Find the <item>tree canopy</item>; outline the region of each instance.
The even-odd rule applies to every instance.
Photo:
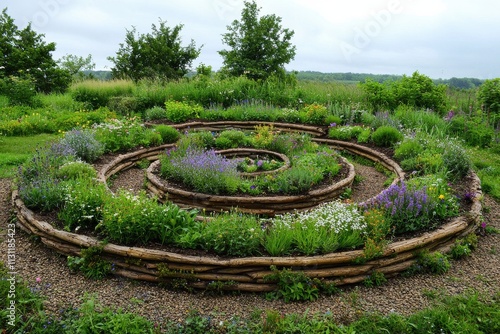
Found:
[[[494,123],[498,126],[498,124],[500,121],[500,78],[486,80],[479,88],[477,96],[482,105],[483,109],[487,112],[492,114]]]
[[[386,108],[393,109],[400,105],[406,105],[418,108],[431,109],[437,112],[443,112],[446,105],[446,85],[435,85],[429,77],[421,74],[416,71],[410,76],[403,75],[402,78],[396,81],[387,83],[379,83],[368,78],[364,83],[361,83],[361,87],[367,97],[367,100],[371,105],[374,110],[377,110]]]
[[[127,78],[137,81],[144,79],[159,79],[164,80],[180,78],[185,75],[188,71],[192,61],[198,57],[200,53],[200,49],[196,47],[194,41],[184,48],[181,44],[180,33],[184,25],[178,25],[173,28],[167,27],[165,22],[160,20],[159,26],[152,24],[152,32],[147,34],[138,34],[135,27],[126,32],[125,42],[121,43],[115,57],[108,57],[108,59],[116,65],[112,69],[112,75],[116,78]]]
[[[250,2],[245,1],[243,10],[241,20],[234,20],[228,28],[228,32],[223,35],[223,43],[227,44],[230,48],[229,50],[222,50],[218,52],[223,58],[224,65],[223,69],[231,75],[237,76],[244,75],[254,80],[265,79],[272,75],[278,75],[280,76],[285,74],[284,65],[294,59],[296,52],[296,48],[290,41],[294,34],[294,31],[282,28],[281,23],[281,18],[274,15],[266,15],[259,18],[260,9],[254,1]]]
[[[94,70],[95,64],[92,59],[92,55],[89,54],[86,58],[70,54],[67,54],[57,61],[60,67],[69,71],[73,78],[78,79],[85,79],[91,77],[91,75],[84,73]]]
[[[19,79],[32,81],[37,91],[47,93],[54,91],[64,91],[68,86],[71,80],[69,72],[58,67],[56,62],[52,57],[52,52],[55,51],[55,43],[45,43],[43,34],[38,34],[32,30],[31,23],[21,30],[15,25],[14,21],[7,13],[7,8],[4,8],[0,16],[0,79],[4,80]]]

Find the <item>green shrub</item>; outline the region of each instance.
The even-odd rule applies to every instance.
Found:
[[[422,266],[423,270],[435,274],[443,274],[447,272],[451,267],[451,265],[447,257],[441,253],[436,251],[437,252],[422,251],[419,255],[417,262],[418,265]]]
[[[81,257],[68,256],[67,261],[68,267],[73,271],[81,271],[86,278],[93,279],[102,279],[111,273],[113,267],[112,264],[105,260],[101,256],[102,250],[102,246],[97,246],[93,247],[86,248],[81,250]]]
[[[295,231],[291,229],[289,225],[279,221],[280,220],[274,220],[272,226],[268,227],[266,231],[262,240],[262,245],[271,256],[281,256],[288,255],[293,249]]]
[[[282,173],[277,177],[276,183],[276,187],[281,193],[286,194],[299,194],[308,191],[312,185],[316,183],[321,177],[321,171],[317,168],[296,168],[298,167],[288,169]]]
[[[338,140],[348,141],[352,139],[356,138],[362,133],[364,129],[360,126],[330,126],[329,131],[329,137],[333,139]]]
[[[9,104],[13,106],[15,105],[38,106],[41,104],[39,100],[36,99],[36,95],[35,82],[28,77],[22,78],[12,76],[4,81],[5,85],[2,90],[3,90],[2,95],[6,95],[9,100]]]
[[[328,112],[327,108],[323,105],[317,103],[313,103],[313,104],[308,105],[301,109],[300,113],[304,114],[303,121],[306,123],[319,125],[323,125],[327,124],[326,121],[327,115],[328,117]]]
[[[478,236],[474,233],[470,233],[464,238],[457,239],[453,245],[451,249],[450,253],[453,259],[460,259],[467,256],[470,256],[473,250],[475,250],[478,244]]]
[[[424,148],[419,142],[419,141],[413,138],[405,138],[396,148],[394,152],[394,156],[397,158],[402,160],[416,157],[423,152]]]
[[[458,115],[453,117],[450,121],[450,133],[463,139],[467,145],[472,146],[476,146],[484,148],[490,146],[495,134],[494,129],[490,126],[483,120],[479,117],[466,118],[466,116]]]
[[[405,75],[399,80],[391,84],[391,92],[394,97],[395,104],[402,104],[421,109],[431,109],[439,114],[445,111],[447,98],[446,95],[446,85],[435,85],[430,78],[417,72],[414,72],[411,77]]]
[[[372,110],[377,111],[381,109],[388,108],[392,108],[394,104],[394,100],[393,93],[390,88],[387,84],[380,83],[375,81],[371,79],[366,79],[365,82],[361,83],[360,86],[366,99]]]
[[[131,149],[140,145],[144,145],[149,143],[146,137],[147,130],[141,122],[140,120],[134,117],[134,118],[120,120],[116,119],[111,119],[104,123],[100,124],[94,125],[96,139],[104,145],[106,152],[112,152],[125,151]]]
[[[93,166],[85,162],[77,161],[70,161],[61,166],[57,172],[56,171],[56,175],[59,179],[68,180],[74,180],[80,178],[91,179],[97,177],[97,173]]]
[[[387,282],[387,278],[385,277],[384,273],[375,271],[372,274],[363,281],[363,284],[368,287],[377,287],[382,285],[386,283]]]
[[[257,254],[260,249],[260,242],[263,233],[259,222],[255,216],[243,215],[236,212],[231,214],[225,214],[217,215],[210,221],[205,224],[200,242],[201,247],[208,251],[212,251],[218,254],[223,254],[231,256],[248,256]]]
[[[328,115],[325,120],[325,123],[329,125],[331,127],[335,125],[336,126],[340,126],[343,122],[342,118],[340,116],[334,115]]]
[[[358,143],[367,143],[370,141],[372,132],[370,128],[365,128],[357,135],[357,139],[356,137]]]
[[[484,107],[487,112],[492,114],[494,120],[493,124],[498,126],[498,121],[500,121],[500,78],[493,79],[487,79],[479,88],[477,95],[478,99]]]
[[[295,272],[290,269],[285,269],[279,270],[274,266],[270,266],[273,273],[264,277],[264,281],[272,281],[277,282],[278,287],[277,291],[266,294],[268,299],[282,299],[286,302],[297,301],[315,301],[319,296],[319,289],[317,285],[313,283],[313,280],[302,272]]]
[[[108,108],[113,111],[120,115],[129,117],[138,111],[138,102],[136,97],[126,96],[116,96],[114,97],[110,97],[107,104]]]
[[[120,191],[116,196],[108,198],[104,204],[102,212],[102,221],[97,228],[102,231],[113,241],[127,245],[137,243],[146,244],[152,240],[165,244],[173,242],[177,237],[185,229],[190,227],[194,220],[194,212],[188,212],[181,210],[174,204],[168,204],[158,205],[156,198],[150,198],[144,191],[137,195],[133,195],[125,191]]]
[[[80,229],[88,229],[93,231],[97,225],[102,219],[102,211],[104,204],[108,199],[109,195],[107,188],[104,184],[92,179],[86,178],[78,178],[73,182],[69,182],[66,187],[64,192],[65,194],[64,203],[58,214],[59,219],[63,221],[65,230],[72,231],[76,228]]]
[[[472,162],[467,153],[463,148],[458,145],[454,143],[449,142],[446,146],[445,150],[442,156],[443,162],[444,167],[448,172],[449,177],[454,180],[461,179],[465,177],[468,173],[472,166]]]
[[[176,123],[180,123],[194,118],[198,118],[203,109],[201,106],[194,104],[189,104],[185,102],[171,101],[165,101],[166,113],[166,118],[170,121]]]
[[[144,117],[146,121],[159,120],[165,119],[167,118],[166,111],[163,107],[156,106],[146,110],[144,113]]]
[[[158,146],[162,144],[163,144],[163,140],[161,134],[157,132],[153,129],[145,129],[143,138],[139,143],[140,145],[148,147],[151,146]]]
[[[226,130],[221,132],[217,138],[216,137],[215,144],[216,148],[221,149],[237,148],[240,147],[247,146],[249,140],[244,132],[236,130]]]
[[[183,150],[187,149],[187,147],[191,146],[203,149],[209,149],[215,147],[215,138],[212,132],[206,131],[199,131],[193,132],[188,133],[180,139],[177,145],[179,149]]]
[[[162,143],[174,143],[180,138],[180,134],[177,129],[171,126],[165,125],[159,125],[154,128],[160,135],[162,139]]]
[[[373,132],[372,137],[373,142],[378,146],[385,147],[393,147],[395,144],[403,139],[403,136],[399,130],[393,127],[389,126],[382,126]]]

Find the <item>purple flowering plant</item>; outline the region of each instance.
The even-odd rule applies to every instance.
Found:
[[[49,146],[38,148],[33,156],[18,169],[17,178],[19,193],[26,205],[30,208],[45,211],[50,211],[62,205],[64,194],[61,188],[62,184],[57,175],[59,168],[66,163],[75,159],[75,151],[71,148],[60,143],[54,143]]]
[[[429,228],[436,224],[436,220],[433,219],[433,211],[435,207],[435,202],[428,196],[426,187],[419,189],[409,186],[404,182],[392,185],[372,200],[364,204],[364,209],[368,210],[375,209],[379,209],[384,211],[387,219],[390,221],[395,234],[399,234]]]
[[[194,146],[188,146],[186,149],[170,150],[161,158],[161,174],[165,177],[170,177],[183,183],[199,192],[205,193],[222,194],[232,194],[238,189],[239,177],[237,170],[237,161],[229,159],[216,153],[213,149],[207,150]]]

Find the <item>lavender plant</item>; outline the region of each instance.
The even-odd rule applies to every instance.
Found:
[[[398,234],[434,227],[438,222],[433,215],[436,204],[428,195],[426,186],[420,189],[409,186],[404,182],[399,183],[391,186],[376,197],[364,205],[364,209],[379,209],[384,210],[386,216],[390,221],[395,233]]]
[[[33,157],[20,167],[17,176],[17,183],[20,196],[28,207],[34,209],[39,209],[43,211],[50,211],[59,207],[62,205],[64,194],[61,188],[62,184],[57,176],[58,169],[67,162],[75,160],[75,151],[67,146],[56,143],[49,146],[37,149]]]
[[[237,161],[231,160],[219,155],[213,150],[205,150],[195,147],[190,146],[185,150],[169,150],[161,159],[161,174],[165,177],[169,177],[182,182],[188,186],[194,188],[197,192],[216,194],[232,194],[236,192],[238,188],[239,178],[237,170]]]
[[[70,131],[65,134],[64,138],[61,139],[60,144],[64,146],[67,146],[73,150],[74,150],[76,156],[82,160],[88,162],[92,162],[101,156],[104,152],[104,145],[96,139],[93,131],[87,130],[74,129]]]

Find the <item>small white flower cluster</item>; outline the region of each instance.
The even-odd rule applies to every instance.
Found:
[[[135,126],[139,126],[144,127],[144,124],[143,124],[136,119],[132,118],[127,120],[113,119],[107,120],[105,123],[95,124],[91,127],[94,129],[99,129],[111,131],[116,130],[127,129]]]
[[[281,224],[291,229],[296,224],[301,224],[305,228],[313,222],[316,228],[325,228],[328,230],[332,230],[336,233],[355,230],[365,231],[367,226],[363,216],[354,205],[348,205],[344,204],[339,201],[332,201],[334,202],[324,203],[313,209],[304,212],[290,213],[276,217],[274,223],[278,225]]]

